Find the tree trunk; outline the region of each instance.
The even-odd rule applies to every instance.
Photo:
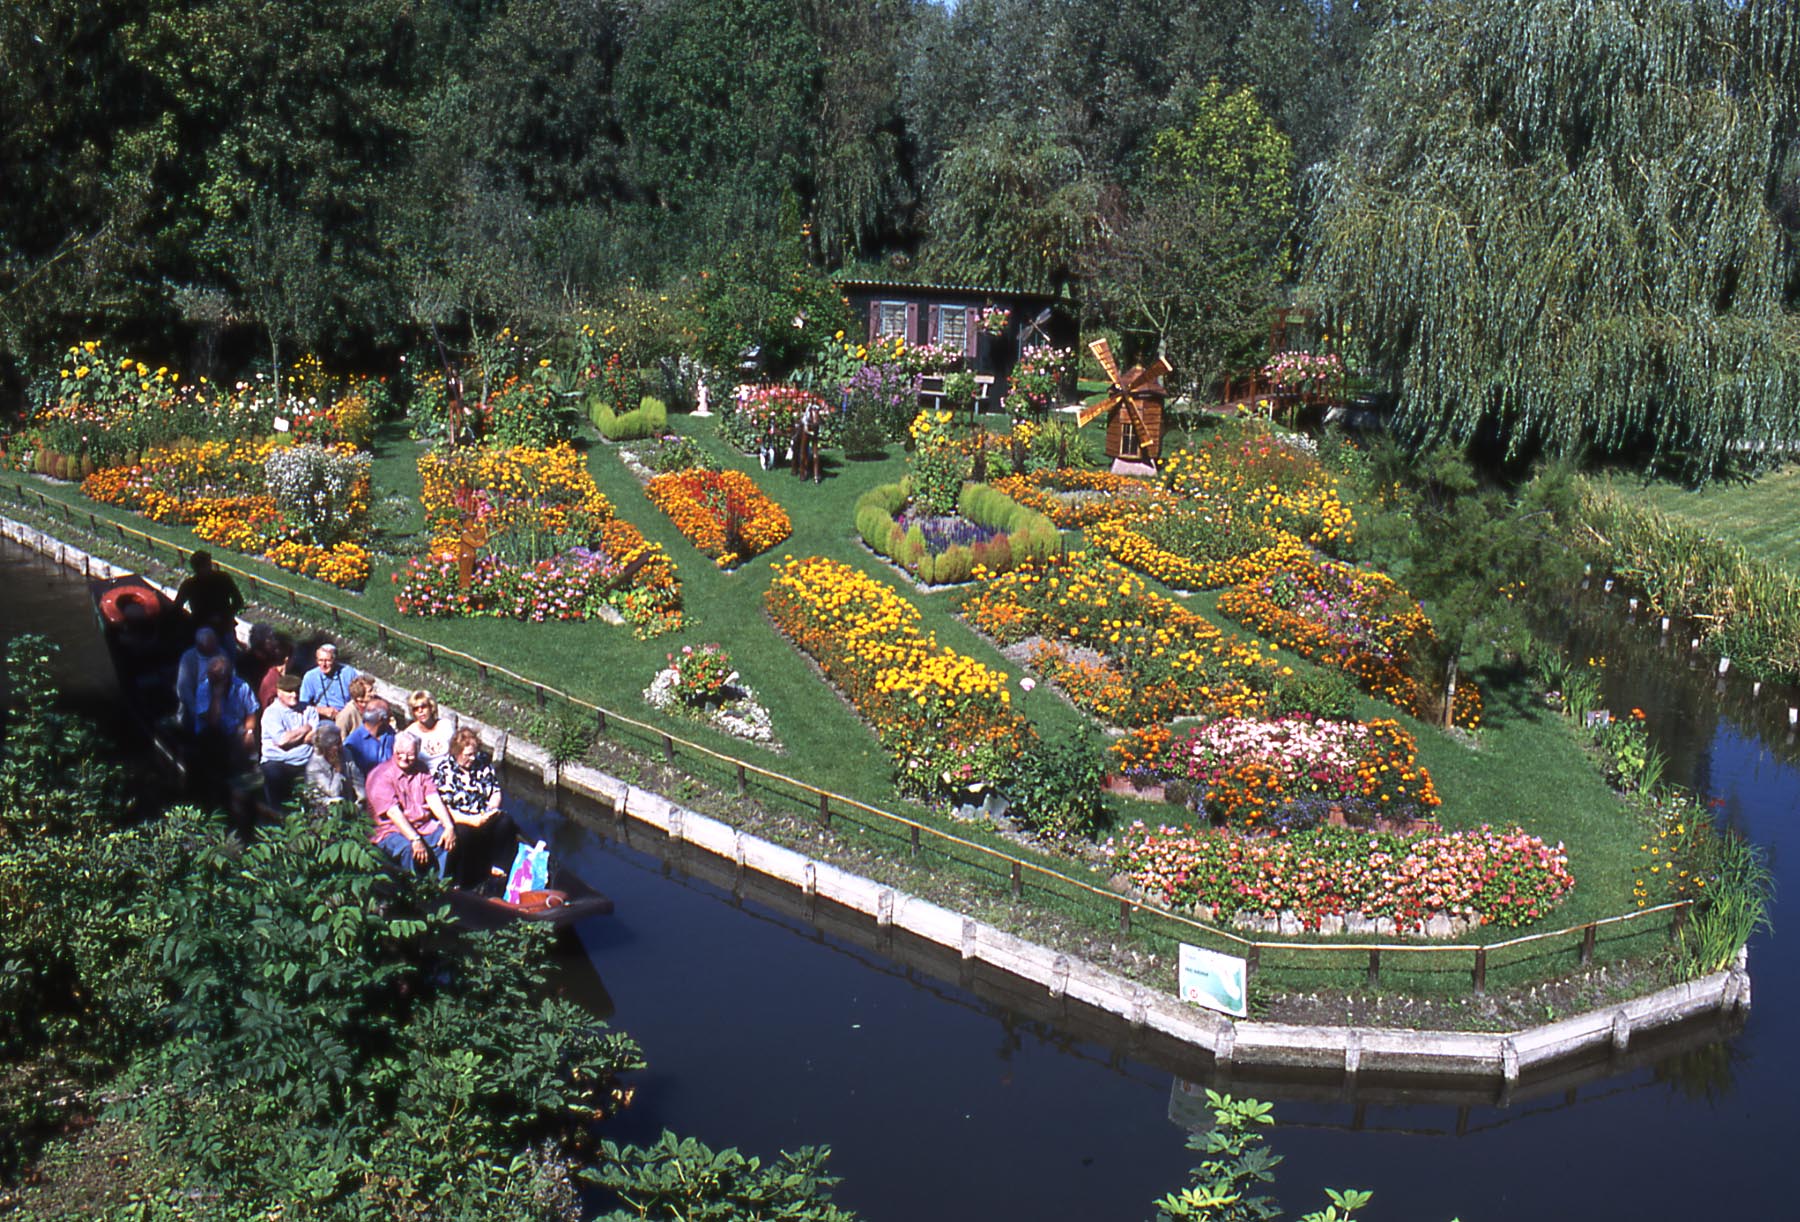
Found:
[[[1453,724],[1453,714],[1458,674],[1458,662],[1456,657],[1452,656],[1447,663],[1446,672],[1446,682],[1443,699],[1442,728],[1449,729]]]

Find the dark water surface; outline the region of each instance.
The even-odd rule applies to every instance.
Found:
[[[803,1144],[831,1144],[840,1201],[871,1219],[1144,1219],[1154,1198],[1181,1185],[1195,1160],[1170,1112],[1206,1059],[1130,1041],[1125,1033],[990,979],[960,978],[955,957],[887,942],[843,914],[815,913],[823,933],[785,895],[735,899],[729,881],[702,862],[664,864],[641,834],[624,843],[610,818],[597,812],[546,813],[516,784],[518,814],[555,840],[560,861],[615,897],[618,912],[577,930],[616,1008],[612,1021],[642,1042],[648,1061],[634,1106],[607,1130],[616,1140],[651,1141],[663,1127],[764,1155]],[[1262,1080],[1242,1068],[1229,1088],[1277,1102],[1280,1193],[1294,1217],[1321,1202],[1323,1185],[1373,1188],[1372,1220],[1789,1217],[1800,1181],[1800,1161],[1788,1150],[1800,1128],[1800,1057],[1790,1039],[1800,995],[1789,935],[1753,943],[1754,1012],[1744,1030],[1725,1038],[1708,1029],[1679,1033],[1676,1054],[1639,1041],[1624,1065],[1599,1064],[1521,1088],[1507,1107],[1469,1088],[1392,1090],[1365,1080],[1353,1100],[1335,1082]],[[1716,693],[1710,670],[1688,668],[1682,651],[1612,633],[1593,645],[1608,652],[1613,707],[1645,707],[1675,762],[1669,776],[1724,799],[1724,813],[1769,849],[1779,878],[1800,858],[1800,773],[1783,712],[1735,682]],[[77,684],[105,679],[80,580],[62,579],[7,545],[0,602],[7,635],[33,625],[65,637]]]

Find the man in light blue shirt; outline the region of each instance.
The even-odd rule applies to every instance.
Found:
[[[200,689],[204,681],[208,663],[212,658],[224,656],[220,638],[212,627],[202,627],[196,631],[194,645],[182,654],[178,665],[176,691],[181,713],[181,726],[184,731],[192,731],[202,709]]]
[[[303,775],[313,752],[312,739],[320,717],[316,709],[300,707],[300,679],[285,674],[278,682],[275,701],[263,712],[261,720],[261,761],[265,797],[272,810],[281,810],[291,794],[294,785]]]
[[[319,718],[335,719],[340,712],[351,704],[349,685],[360,674],[355,668],[337,661],[337,649],[334,644],[326,643],[319,646],[315,652],[316,666],[304,674],[299,693],[300,705],[316,709]]]

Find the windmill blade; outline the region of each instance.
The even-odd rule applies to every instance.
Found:
[[[1118,402],[1120,397],[1116,394],[1103,396],[1095,402],[1084,407],[1077,415],[1076,424],[1078,428],[1087,424],[1108,410]]]
[[[1132,376],[1129,390],[1133,391],[1142,386],[1154,381],[1160,381],[1164,375],[1172,372],[1172,367],[1163,357],[1158,357],[1152,364],[1145,368],[1139,370]]]
[[[1103,338],[1090,342],[1090,350],[1107,375],[1111,386],[1116,389],[1123,387],[1123,378],[1111,350],[1109,342]]]

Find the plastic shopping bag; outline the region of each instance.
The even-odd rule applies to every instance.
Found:
[[[534,847],[520,844],[510,871],[504,898],[507,903],[518,903],[523,892],[547,890],[548,878],[548,851],[545,841],[539,840]]]

